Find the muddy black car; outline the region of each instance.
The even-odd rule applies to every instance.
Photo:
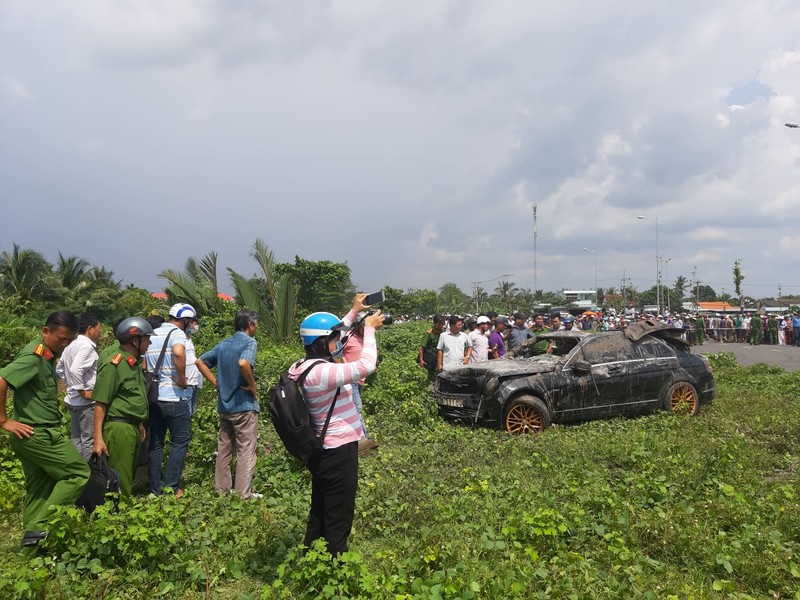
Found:
[[[580,332],[554,332],[537,335],[526,343],[528,350],[547,341],[548,353],[528,358],[519,357],[527,348],[519,348],[504,358],[465,366],[439,374],[432,388],[441,415],[470,422],[496,421],[510,433],[539,432],[551,424],[647,414],[663,409],[695,415],[703,404],[710,403],[715,395],[716,388],[710,364],[705,357],[691,353],[689,345],[679,338],[680,331],[653,321],[641,321],[621,330],[593,334]]]

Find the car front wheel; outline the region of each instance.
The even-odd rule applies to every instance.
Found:
[[[666,396],[665,407],[676,414],[681,414],[696,415],[699,411],[700,405],[697,392],[694,386],[687,382],[676,382],[668,390]]]
[[[520,396],[512,401],[505,412],[503,422],[505,430],[511,434],[539,433],[550,425],[550,419],[545,405],[541,400],[533,396]]]

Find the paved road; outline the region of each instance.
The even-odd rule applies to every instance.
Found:
[[[692,352],[705,353],[732,352],[736,354],[738,364],[745,366],[761,363],[780,366],[789,371],[800,371],[800,347],[773,345],[764,345],[752,346],[748,344],[736,343],[720,343],[707,341],[701,346],[692,346]]]

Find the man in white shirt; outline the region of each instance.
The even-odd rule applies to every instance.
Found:
[[[96,315],[84,314],[79,319],[79,336],[66,347],[56,368],[57,376],[65,382],[66,390],[65,402],[68,407],[70,415],[70,437],[79,454],[88,461],[92,454],[94,422],[94,402],[92,398],[96,377],[98,359],[97,344],[101,334],[101,325]]]
[[[462,366],[465,362],[469,362],[469,357],[472,351],[467,335],[462,330],[463,324],[463,320],[456,315],[452,315],[449,319],[449,329],[441,334],[437,347],[438,353],[437,371],[443,371]]]
[[[490,319],[486,316],[479,316],[477,320],[477,325],[475,330],[468,335],[468,339],[472,350],[470,356],[470,362],[473,363],[487,361],[489,357],[489,341],[487,335],[490,325]]]

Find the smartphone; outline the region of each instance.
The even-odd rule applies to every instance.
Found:
[[[381,291],[370,294],[368,294],[363,302],[365,306],[370,306],[383,303],[385,299],[385,295],[382,289]]]

